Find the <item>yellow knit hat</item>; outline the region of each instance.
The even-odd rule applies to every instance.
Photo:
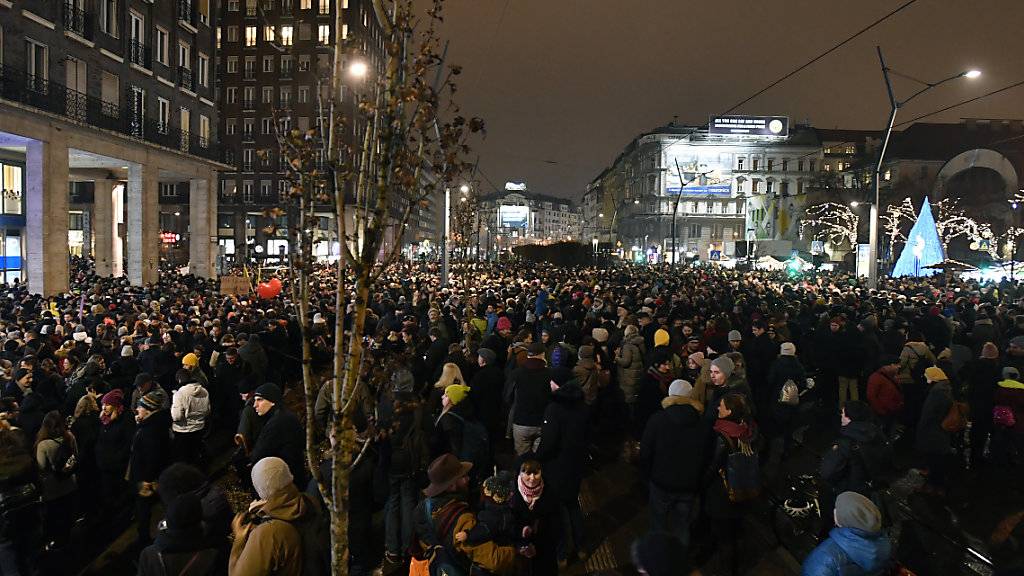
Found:
[[[187,353],[182,359],[182,365],[188,367],[193,368],[199,365],[199,358],[193,353]]]
[[[670,337],[668,332],[663,329],[658,329],[655,333],[654,337],[654,341],[655,347],[664,346],[668,345],[670,341]]]
[[[947,376],[942,369],[932,366],[925,369],[924,374],[926,381],[930,383],[939,381],[948,380]]]
[[[464,400],[470,391],[470,387],[462,384],[453,384],[446,387],[444,392],[453,405],[457,405]]]

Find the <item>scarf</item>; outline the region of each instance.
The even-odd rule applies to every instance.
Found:
[[[718,418],[713,427],[715,431],[722,435],[733,439],[747,441],[751,440],[753,436],[753,431],[750,425],[745,422],[735,422],[730,420]]]
[[[518,489],[525,502],[527,503],[528,508],[532,510],[537,501],[541,497],[544,487],[543,477],[535,486],[530,486],[526,484],[523,476],[521,472],[517,479]]]

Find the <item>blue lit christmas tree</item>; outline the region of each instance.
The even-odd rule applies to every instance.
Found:
[[[892,277],[917,276],[923,276],[935,274],[940,271],[933,269],[925,269],[925,267],[942,262],[945,258],[943,247],[940,240],[928,198],[926,196],[915,223],[907,236],[907,241],[896,263],[892,273]]]

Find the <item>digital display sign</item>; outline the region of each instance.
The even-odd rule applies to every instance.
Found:
[[[684,196],[710,196],[727,198],[731,197],[731,186],[728,184],[722,184],[700,185],[693,184],[681,188],[678,186],[667,186],[666,193],[670,195],[677,195],[681,193]]]
[[[716,135],[740,135],[782,137],[788,136],[789,122],[788,117],[782,116],[711,116],[709,123],[709,134]]]
[[[514,228],[527,228],[529,221],[530,208],[527,206],[505,205],[499,207],[499,224],[501,227]]]

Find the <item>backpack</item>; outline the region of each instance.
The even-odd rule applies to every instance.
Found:
[[[434,542],[429,542],[430,548],[424,555],[429,561],[429,576],[469,576],[472,566],[454,547],[453,532],[457,519],[468,510],[468,505],[464,502],[456,500],[449,503],[443,507],[439,513],[438,522],[433,519],[431,498],[425,498],[424,503],[424,510],[428,521],[434,529],[432,536]]]
[[[319,503],[304,494],[300,495],[310,506],[311,514],[295,522],[287,522],[297,529],[302,545],[302,576],[326,576],[330,574],[330,565],[331,561],[329,521]]]
[[[731,451],[727,456],[725,468],[719,471],[727,495],[730,501],[736,503],[752,500],[760,495],[761,489],[761,483],[758,457],[749,443],[741,440],[737,441],[723,435]]]
[[[953,400],[949,409],[941,424],[941,428],[946,432],[957,433],[964,431],[967,425],[969,408],[966,403]]]
[[[787,379],[781,387],[780,394],[778,401],[782,404],[794,406],[798,405],[800,401],[800,392],[797,384],[791,379]]]
[[[394,459],[395,452],[402,452],[408,460],[409,471],[414,474],[424,469],[428,463],[429,449],[425,439],[422,425],[423,417],[423,405],[417,405],[414,411],[412,424],[406,434],[402,437],[397,450],[393,450],[392,454]]]
[[[851,446],[851,454],[860,461],[868,477],[868,483],[877,484],[892,470],[893,444],[885,437],[881,442],[865,446],[857,442],[853,442]]]
[[[0,538],[7,540],[15,540],[32,532],[26,528],[41,526],[43,506],[38,487],[33,483],[26,483],[0,492]]]
[[[72,475],[77,468],[77,458],[67,441],[54,439],[53,441],[57,443],[58,447],[53,459],[53,469],[42,471],[44,475],[51,474],[59,478],[65,478]]]
[[[475,471],[482,471],[486,469],[490,455],[490,448],[487,429],[479,420],[467,420],[457,413],[450,411],[446,414],[455,417],[463,423],[463,429],[462,448],[458,457],[461,461],[473,463]]]
[[[997,426],[1005,428],[1012,428],[1016,426],[1016,419],[1013,410],[1010,406],[1000,405],[993,407],[993,423]]]
[[[917,350],[909,346],[905,346],[913,352],[917,359],[910,371],[910,375],[914,383],[918,384],[922,384],[925,382],[925,378],[924,374],[926,369],[933,366],[933,362],[925,356],[923,356],[917,352]]]

